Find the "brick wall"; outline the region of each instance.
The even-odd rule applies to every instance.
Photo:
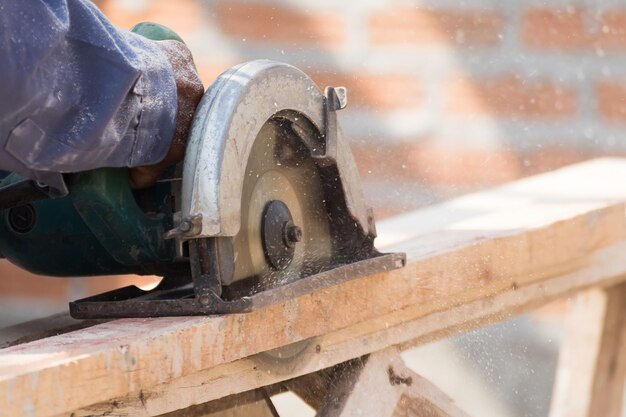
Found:
[[[619,1],[563,0],[556,1],[486,0],[465,1],[443,0],[365,0],[359,1],[315,0],[99,0],[98,5],[117,25],[127,28],[144,19],[169,25],[186,39],[194,53],[202,78],[208,84],[227,67],[254,58],[268,58],[292,63],[309,73],[321,85],[346,85],[349,89],[349,107],[340,115],[343,126],[351,142],[364,181],[367,195],[380,218],[463,192],[504,182],[598,155],[623,154],[626,150],[626,5]]]
[[[351,140],[371,200],[380,215],[389,215],[446,196],[499,183],[597,155],[625,153],[626,141],[626,6],[617,1],[561,0],[557,2],[480,0],[471,2],[448,0],[372,0],[344,2],[325,0],[178,0],[101,0],[101,8],[118,24],[125,27],[145,18],[171,25],[188,40],[207,84],[226,67],[249,59],[268,58],[289,62],[307,71],[321,85],[346,85],[350,92],[349,108],[341,114],[344,129]],[[393,210],[387,201],[394,198]]]

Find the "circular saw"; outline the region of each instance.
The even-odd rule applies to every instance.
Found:
[[[131,286],[70,303],[70,312],[75,318],[138,317],[238,313],[285,301],[343,281],[403,266],[404,254],[381,254],[374,248],[375,230],[372,212],[366,207],[356,166],[337,121],[337,112],[347,105],[346,89],[328,87],[323,91],[305,74],[289,64],[259,59],[228,69],[209,87],[196,111],[184,161],[150,189],[139,191],[130,190],[125,169],[103,169],[66,175],[70,196],[48,200],[38,184],[12,174],[0,184],[0,253],[14,263],[39,274],[65,276],[105,275],[130,273],[162,275],[163,279],[155,289],[147,291]]]

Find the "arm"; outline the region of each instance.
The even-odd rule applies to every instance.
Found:
[[[88,0],[36,0],[28,1],[0,0],[0,97],[0,169],[14,171],[50,186],[58,196],[67,192],[60,173],[81,171],[104,167],[136,167],[156,164],[164,159],[170,148],[175,128],[177,112],[177,87],[167,49],[137,35],[115,29]]]

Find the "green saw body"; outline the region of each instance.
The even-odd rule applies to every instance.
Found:
[[[146,191],[133,193],[128,186],[127,171],[123,169],[102,169],[73,175],[69,179],[70,194],[63,198],[38,201],[21,206],[0,211],[0,253],[13,263],[36,274],[55,276],[79,276],[125,274],[154,274],[163,275],[172,269],[175,253],[172,241],[163,239],[163,234],[172,227],[171,193],[169,183],[160,183]],[[15,216],[33,216],[32,227],[25,230],[15,225]],[[22,178],[12,173],[0,185],[5,186]]]

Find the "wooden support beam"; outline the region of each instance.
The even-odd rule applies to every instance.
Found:
[[[413,372],[405,366],[397,350],[393,348],[372,354],[359,363],[343,368],[333,381],[322,406],[317,413],[317,417],[469,417],[466,413],[457,407],[451,399],[428,381]]]
[[[269,396],[283,391],[286,386],[317,409],[316,417],[469,417],[467,413],[458,408],[450,398],[431,383],[406,367],[397,349],[391,348],[361,358],[355,359],[321,371],[260,389],[238,394],[163,415],[158,417],[279,417]]]
[[[194,406],[183,410],[179,410],[159,416],[160,417],[279,417],[278,413],[273,405],[267,392],[261,389],[251,391],[227,397],[207,403]]]
[[[379,232],[388,249],[407,252],[407,267],[358,279],[247,314],[230,316],[119,320],[0,350],[0,416],[26,415],[40,417],[62,414],[154,416],[310,373],[394,345],[420,343],[495,321],[562,296],[596,285],[610,285],[622,280],[626,270],[626,226],[623,203],[626,199],[626,182],[613,180],[626,177],[626,160],[599,160],[526,180],[380,223]],[[269,361],[263,352],[301,341],[308,344],[299,358],[281,363]]]
[[[315,410],[319,410],[324,404],[328,395],[329,390],[333,389],[333,385],[338,375],[344,373],[346,369],[355,369],[361,367],[362,363],[362,358],[357,358],[332,367],[298,377],[291,380],[285,381],[282,384],[285,388],[294,393]]]
[[[405,388],[394,410],[392,417],[470,417],[467,413],[456,406],[452,400],[448,396],[427,380],[405,368],[403,375],[407,375],[413,384]]]
[[[624,395],[624,384],[626,376],[626,283],[613,287],[592,289],[575,297],[571,303],[571,307],[567,321],[565,337],[561,348],[557,375],[551,409],[550,417],[622,417],[622,406]]]

